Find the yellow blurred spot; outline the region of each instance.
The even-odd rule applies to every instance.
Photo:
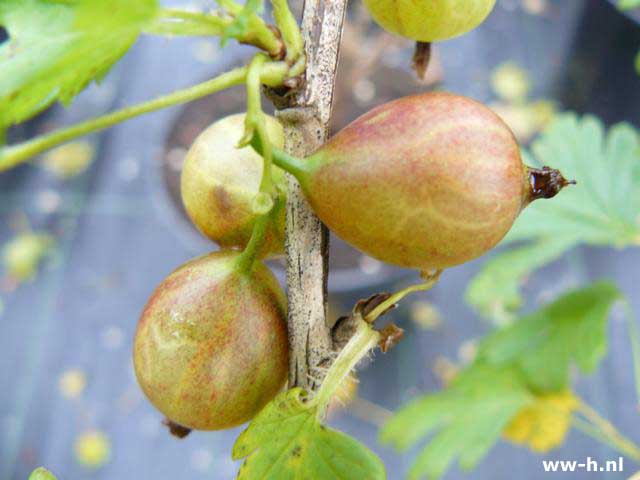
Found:
[[[520,142],[527,142],[546,127],[553,119],[556,113],[556,107],[553,102],[546,100],[541,100],[530,103],[516,104],[497,103],[490,105],[494,112],[500,116],[511,129]]]
[[[111,453],[110,441],[104,433],[99,431],[89,431],[79,436],[76,440],[74,447],[76,459],[80,464],[93,469],[97,469],[104,465],[109,461]]]
[[[504,437],[515,444],[527,445],[535,452],[546,452],[562,444],[570,427],[572,414],[577,408],[580,403],[570,390],[562,392],[538,396],[534,403],[520,410],[503,432]]]
[[[54,244],[54,240],[52,236],[46,234],[30,233],[25,233],[16,236],[6,244],[2,250],[2,260],[5,268],[11,280],[18,282],[22,282],[32,279],[35,275],[40,263]]]
[[[435,359],[432,368],[433,373],[440,379],[444,386],[448,385],[455,377],[459,371],[459,366],[444,356],[440,356]]]
[[[523,0],[522,4],[524,10],[528,13],[532,15],[541,15],[546,12],[549,6],[547,0]]]
[[[528,104],[531,110],[531,114],[537,124],[542,128],[544,128],[553,121],[556,115],[557,111],[556,105],[553,101],[549,100],[539,100]]]
[[[60,376],[58,385],[61,393],[64,397],[71,398],[77,398],[84,390],[86,386],[86,377],[83,371],[76,369],[72,369],[65,372]]]
[[[468,340],[461,344],[458,350],[458,358],[462,364],[469,364],[475,359],[477,352],[478,348],[478,344],[476,340]]]
[[[438,328],[441,326],[442,322],[439,310],[431,302],[425,301],[414,301],[410,306],[410,318],[416,325],[425,330],[433,330]]]
[[[525,102],[530,90],[530,80],[526,71],[517,65],[511,62],[506,62],[496,68],[492,74],[491,83],[493,89],[496,95],[504,101],[511,103]]]
[[[94,157],[95,149],[93,145],[86,141],[77,141],[65,144],[52,150],[43,157],[40,163],[44,168],[50,171],[59,178],[66,179],[74,177],[85,171],[91,163]]]
[[[328,415],[330,416],[334,414],[338,411],[347,407],[356,398],[358,390],[358,380],[353,374],[349,374],[342,382],[330,402],[328,408]]]

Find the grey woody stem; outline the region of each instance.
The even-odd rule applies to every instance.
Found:
[[[290,347],[290,368],[289,381],[290,387],[300,386],[306,390],[317,390],[325,372],[333,357],[330,329],[326,320],[328,259],[328,232],[313,213],[294,178],[290,176],[287,206],[287,237],[286,241],[288,298],[288,323]],[[302,30],[307,60],[306,80],[304,88],[289,100],[289,108],[280,112],[278,116],[285,126],[286,140],[285,148],[288,154],[303,158],[319,147],[327,138],[342,29],[347,0],[305,0],[304,5]]]

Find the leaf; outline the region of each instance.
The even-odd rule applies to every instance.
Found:
[[[433,432],[434,437],[418,456],[409,474],[409,479],[428,478],[439,478],[446,470],[455,457],[459,457],[461,468],[471,469],[499,439],[503,429],[517,412],[533,400],[522,380],[514,368],[483,363],[477,363],[458,374],[448,389],[443,392],[424,396],[404,407],[383,427],[380,437],[382,442],[393,444],[397,449],[405,450]]]
[[[35,469],[30,475],[28,480],[56,480],[56,478],[51,472],[46,469],[42,467],[38,467],[40,468]]]
[[[637,131],[629,124],[617,124],[606,133],[602,121],[592,116],[578,117],[574,114],[564,114],[559,116],[532,146],[532,154],[524,152],[528,164],[534,166],[549,165],[562,171],[566,178],[575,179],[578,185],[567,188],[552,200],[535,202],[524,210],[501,245],[517,245],[498,254],[488,261],[470,284],[466,293],[466,300],[484,315],[517,310],[522,304],[520,286],[522,279],[533,271],[558,258],[565,252],[579,245],[609,246],[619,248],[634,245],[640,247],[640,138]]]
[[[584,374],[593,371],[606,352],[606,325],[609,312],[613,304],[621,295],[615,286],[608,282],[598,282],[588,287],[568,293],[556,301],[541,309],[518,320],[510,327],[497,331],[485,339],[479,348],[478,357],[494,364],[510,364],[518,366],[530,388],[540,392],[558,391],[569,386],[569,372],[571,365],[575,362]]]
[[[622,10],[628,10],[636,8],[640,8],[640,0],[619,0],[618,5],[618,7]]]
[[[497,441],[515,418],[529,407],[535,406],[541,396],[564,391],[569,388],[569,368],[574,361],[585,372],[592,371],[606,351],[606,320],[612,304],[620,295],[614,286],[604,281],[568,294],[548,306],[489,335],[481,344],[475,361],[459,373],[445,390],[418,398],[395,414],[381,431],[381,441],[392,444],[400,450],[405,450],[432,436],[413,464],[409,477],[413,479],[427,478],[436,479],[443,475],[453,460],[458,457],[462,469],[472,469]],[[533,438],[528,430],[526,440],[535,441],[536,445],[544,446],[558,440],[560,431],[552,431],[553,438]]]
[[[234,15],[234,20],[225,30],[221,38],[221,44],[223,47],[230,38],[246,38],[250,33],[251,22],[255,15],[261,13],[263,10],[263,0],[247,0],[245,4],[239,12]]]
[[[558,258],[569,249],[575,245],[575,238],[567,236],[566,237],[543,239],[538,242],[530,244],[518,249],[508,250],[491,261],[487,262],[482,273],[474,278],[467,287],[466,300],[477,307],[482,314],[495,320],[499,323],[506,323],[512,312],[520,306],[522,301],[519,290],[521,281],[532,271]]]
[[[385,479],[386,475],[383,464],[376,455],[354,439],[342,433],[326,427],[317,420],[318,408],[305,403],[305,393],[301,388],[295,388],[281,394],[265,407],[238,438],[233,448],[232,456],[234,460],[245,459],[238,474],[238,480],[248,479],[252,480],[274,478],[279,480],[310,479],[317,480],[328,479],[349,480],[354,478],[371,479]]]
[[[99,81],[134,42],[146,24],[155,17],[158,0],[4,0],[0,4],[0,24],[6,28],[9,34],[9,40],[0,46],[0,129],[30,118],[57,100],[67,104],[93,80]]]

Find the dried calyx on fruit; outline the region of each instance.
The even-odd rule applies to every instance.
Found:
[[[186,157],[181,179],[181,195],[186,211],[193,222],[200,231],[223,248],[244,248],[250,239],[255,222],[260,212],[255,209],[263,171],[263,159],[249,147],[236,148],[245,130],[245,114],[236,114],[224,118],[212,124],[195,140]],[[272,170],[272,178],[278,192],[278,196],[271,221],[265,233],[265,240],[259,256],[283,252],[285,220],[284,211],[286,181],[283,170],[274,166]],[[265,116],[269,138],[275,147],[282,148],[284,141],[283,128],[274,117]]]
[[[248,421],[283,388],[286,379],[288,366],[288,349],[286,325],[286,300],[283,292],[269,269],[261,261],[248,261],[241,253],[227,250],[213,253],[190,261],[168,276],[156,289],[143,311],[136,333],[134,348],[134,366],[139,383],[150,401],[173,423],[197,430],[215,430],[233,427]]]
[[[463,263],[478,257],[493,247],[504,237],[523,208],[535,199],[552,197],[568,183],[558,171],[550,169],[531,169],[523,165],[518,145],[508,126],[487,107],[471,99],[448,93],[428,93],[402,98],[375,108],[343,129],[311,156],[302,161],[279,150],[274,151],[274,163],[296,176],[315,212],[325,224],[344,240],[375,258],[393,264],[425,271],[442,269]],[[253,147],[260,151],[259,141],[254,138]]]
[[[466,33],[473,29],[483,22],[492,10],[495,4],[495,0],[371,0],[364,0],[364,4],[378,24],[390,32],[421,42],[431,42],[449,39]]]

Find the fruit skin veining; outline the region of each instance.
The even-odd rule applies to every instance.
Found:
[[[286,298],[275,277],[262,262],[256,261],[248,268],[240,261],[241,253],[227,250],[213,253],[190,261],[169,275],[154,291],[141,316],[134,341],[134,365],[139,384],[151,402],[172,422],[187,428],[202,430],[219,430],[233,427],[248,421],[283,388],[288,368],[288,347],[286,323]]]
[[[414,95],[392,101],[373,109],[340,131],[308,159],[298,160],[276,152],[274,161],[297,177],[314,211],[325,224],[346,242],[378,259],[395,265],[427,271],[455,266],[476,258],[492,248],[505,236],[524,207],[537,198],[550,198],[568,183],[557,171],[550,169],[530,169],[523,164],[518,143],[508,126],[492,111],[480,103],[459,95],[439,92]]]

